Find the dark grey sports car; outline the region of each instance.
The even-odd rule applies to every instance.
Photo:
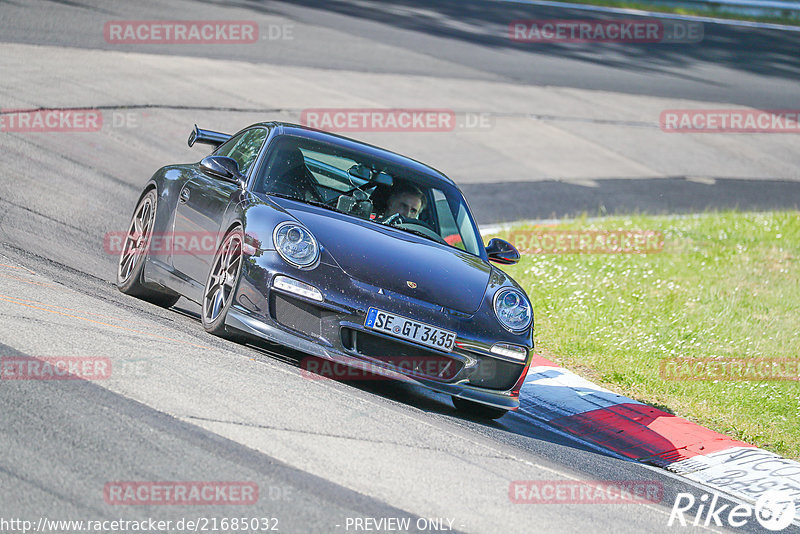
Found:
[[[524,291],[514,280],[488,263],[512,264],[520,258],[511,244],[495,238],[485,247],[462,193],[450,179],[430,167],[388,151],[339,136],[290,124],[270,122],[255,124],[232,136],[195,127],[188,142],[211,144],[215,152],[198,163],[166,166],[157,171],[145,186],[123,239],[117,279],[120,291],[169,307],[182,296],[201,304],[203,328],[217,335],[247,335],[292,348],[324,361],[368,370],[375,375],[409,381],[452,396],[455,407],[494,419],[519,406],[518,396],[532,356],[532,308]]]

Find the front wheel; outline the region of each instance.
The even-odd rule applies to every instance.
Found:
[[[242,270],[242,263],[243,233],[241,227],[235,226],[225,237],[214,258],[204,290],[202,302],[202,323],[206,331],[215,335],[226,337],[225,322],[226,315],[232,304]]]
[[[143,271],[151,241],[153,228],[155,224],[157,196],[155,190],[150,190],[142,198],[136,207],[127,233],[124,240],[118,264],[117,279],[117,286],[120,291],[126,294],[137,297],[163,307],[171,307],[180,299],[179,295],[158,292],[146,287],[142,281]]]
[[[508,410],[489,406],[457,397],[453,396],[452,401],[457,410],[466,414],[475,416],[480,418],[496,420],[506,414]]]

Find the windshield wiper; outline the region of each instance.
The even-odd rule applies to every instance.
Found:
[[[382,226],[387,226],[395,229],[413,234],[441,244],[442,242],[434,238],[427,234],[415,229],[411,228],[403,228],[396,226],[386,225]]]
[[[282,198],[293,200],[304,203],[324,208],[333,211],[340,213],[347,213],[332,206],[319,201],[302,199],[294,196],[280,193],[269,192],[265,192],[265,194]]]

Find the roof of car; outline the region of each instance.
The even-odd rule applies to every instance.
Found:
[[[273,126],[279,128],[279,134],[295,135],[319,141],[325,141],[344,146],[349,149],[360,151],[372,156],[389,161],[393,164],[410,168],[417,172],[440,179],[448,184],[458,188],[454,181],[436,169],[413,159],[370,144],[339,135],[296,124],[284,122],[271,121],[260,123],[265,126]]]

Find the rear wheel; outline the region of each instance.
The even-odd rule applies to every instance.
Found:
[[[489,406],[457,397],[453,396],[452,401],[456,409],[460,412],[482,418],[495,420],[500,418],[508,412],[508,410]]]
[[[237,226],[226,235],[214,258],[204,290],[202,302],[202,322],[206,331],[215,335],[230,337],[225,328],[225,318],[234,298],[242,268],[242,255],[243,235],[241,227]]]
[[[142,277],[155,223],[157,196],[155,190],[150,190],[142,198],[136,207],[127,233],[124,240],[118,264],[117,279],[117,286],[120,291],[126,294],[137,297],[163,307],[169,307],[173,305],[179,300],[180,296],[156,291],[145,286],[142,281]]]

